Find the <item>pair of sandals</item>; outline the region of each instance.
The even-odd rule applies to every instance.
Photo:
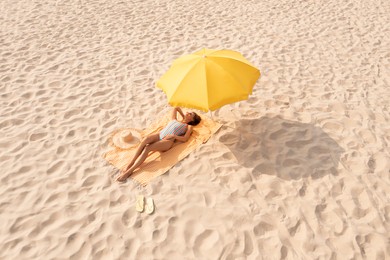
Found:
[[[146,211],[144,212],[151,215],[154,211],[154,202],[152,198],[147,198],[145,201],[145,197],[142,195],[138,195],[137,198],[136,202],[136,206],[135,206],[137,211],[140,212]]]

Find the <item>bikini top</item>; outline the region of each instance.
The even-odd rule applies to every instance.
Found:
[[[185,134],[187,130],[187,124],[179,122],[176,120],[171,120],[165,128],[160,131],[160,139],[162,139],[166,136],[171,134],[181,136]]]

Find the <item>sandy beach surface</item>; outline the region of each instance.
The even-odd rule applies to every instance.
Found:
[[[219,0],[211,1],[189,0],[74,0],[66,1],[44,0],[2,0],[0,4],[0,183],[0,259],[390,259],[390,2],[382,0],[311,1],[263,0]],[[238,50],[263,73],[249,99],[217,110],[212,117],[224,125],[214,136],[165,174],[143,188],[130,180],[121,185],[114,181],[119,172],[102,158],[111,132],[122,127],[145,129],[170,109],[164,94],[154,84],[169,68],[174,59],[202,48]],[[156,206],[154,214],[139,213],[134,209],[137,195],[153,198]]]

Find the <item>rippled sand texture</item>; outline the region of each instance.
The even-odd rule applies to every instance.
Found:
[[[382,0],[310,1],[158,0],[62,1],[2,0],[0,4],[0,170],[0,213],[0,259],[328,259],[390,259],[390,149],[390,48],[390,2]],[[225,125],[211,140],[143,189],[130,181],[120,185],[113,180],[119,173],[102,159],[108,136],[114,129],[125,127],[145,128],[169,110],[164,94],[153,86],[174,59],[204,47],[233,49],[239,51],[263,72],[248,101],[224,107],[212,115]],[[136,213],[134,205],[138,193],[153,198],[157,209],[153,215]]]

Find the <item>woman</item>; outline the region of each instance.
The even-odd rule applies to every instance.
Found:
[[[200,116],[193,112],[184,114],[180,107],[175,107],[172,112],[171,120],[165,128],[158,133],[150,135],[143,139],[138,148],[133,158],[127,167],[117,179],[117,181],[123,182],[132,174],[134,170],[142,164],[145,160],[150,152],[154,151],[158,151],[163,152],[169,150],[173,145],[176,140],[181,142],[185,142],[189,139],[191,134],[192,134],[193,126],[197,125],[201,120]],[[181,115],[182,119],[181,121],[177,121],[177,112]]]

